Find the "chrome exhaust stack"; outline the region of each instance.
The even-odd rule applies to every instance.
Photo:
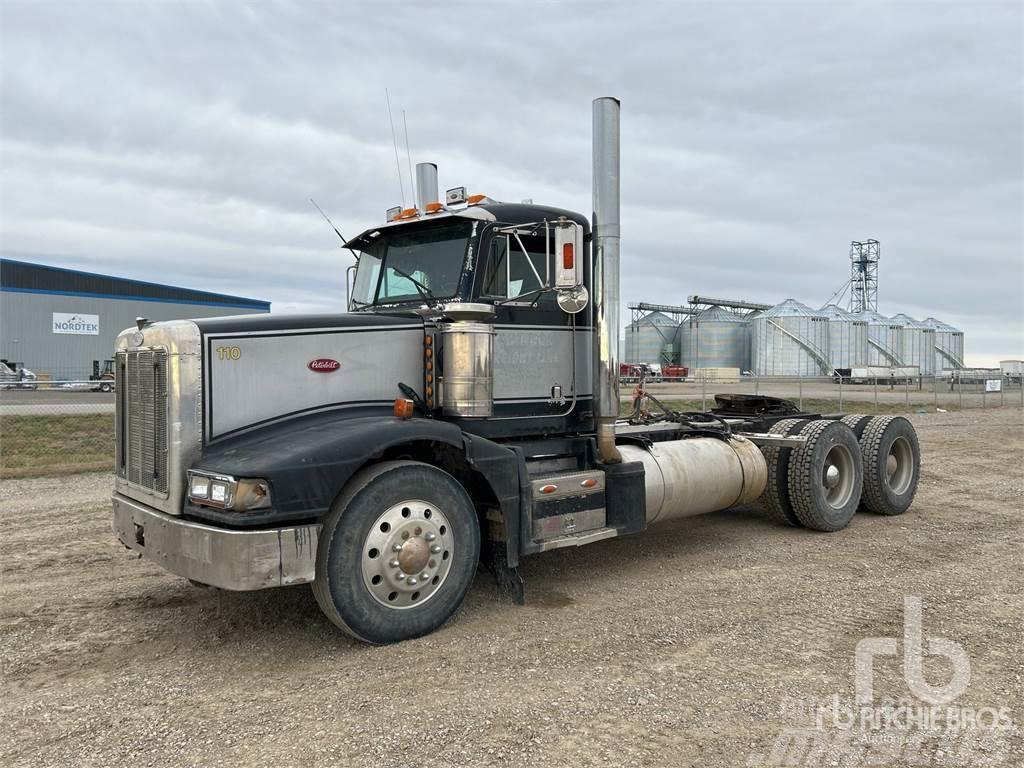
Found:
[[[618,344],[620,304],[619,269],[620,216],[620,102],[614,97],[602,97],[593,101],[593,276],[596,315],[594,392],[597,429],[598,456],[606,464],[620,463],[623,459],[615,443],[615,423],[619,414]]]
[[[437,165],[432,163],[416,163],[416,207],[421,214],[425,212],[428,203],[439,202]]]

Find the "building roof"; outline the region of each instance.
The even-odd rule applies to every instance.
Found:
[[[0,257],[0,291],[75,296],[94,298],[202,305],[238,309],[270,310],[270,302],[261,300],[185,288],[9,259]]]
[[[758,317],[779,317],[802,316],[816,318],[826,318],[824,314],[790,298],[762,312]]]

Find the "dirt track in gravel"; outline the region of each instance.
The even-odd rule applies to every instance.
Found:
[[[1024,509],[1024,420],[1019,408],[913,416],[922,440],[925,467],[918,499],[906,516],[888,519],[860,513],[843,533],[821,534],[775,527],[754,510],[734,510],[652,529],[645,534],[527,558],[523,567],[530,602],[520,609],[501,599],[487,574],[481,572],[464,606],[444,629],[426,638],[385,648],[364,647],[339,634],[319,613],[308,587],[239,594],[198,589],[123,550],[109,532],[109,477],[101,475],[5,481],[0,600],[3,682],[0,764],[29,766],[196,765],[254,766],[347,765],[370,766],[559,765],[744,766],[769,753],[781,731],[798,725],[791,704],[853,696],[853,647],[864,637],[901,635],[903,595],[923,597],[925,634],[956,640],[971,660],[971,683],[958,705],[1008,708],[1018,728],[1023,724]],[[1019,730],[995,749],[962,763],[1020,765],[1024,756]],[[905,696],[899,670],[879,663],[876,693]],[[886,765],[906,765],[907,756],[895,756]],[[943,667],[925,668],[938,681]]]

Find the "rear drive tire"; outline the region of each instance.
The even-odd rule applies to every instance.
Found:
[[[793,449],[788,468],[790,496],[794,512],[803,525],[814,530],[831,532],[845,528],[854,515],[860,502],[863,482],[863,467],[860,446],[851,428],[837,421],[821,420],[808,423],[799,433],[807,439],[802,447]]]
[[[761,448],[767,464],[767,484],[759,501],[771,519],[781,524],[800,527],[800,521],[793,510],[789,494],[788,468],[792,449],[787,447],[765,446]],[[798,433],[807,420],[804,419],[786,419],[773,424],[768,433],[785,436]]]
[[[99,388],[101,392],[108,392],[112,391],[112,386],[109,382],[101,383]]]
[[[849,415],[842,418],[841,422],[849,426],[859,441],[871,417],[867,415],[859,414]]]
[[[907,419],[897,416],[871,417],[860,439],[864,467],[863,508],[874,513],[890,516],[903,514],[910,506],[916,494],[920,473],[920,448],[915,429]]]
[[[410,461],[390,461],[370,466],[352,478],[323,523],[318,545],[316,577],[312,588],[320,608],[333,623],[357,639],[374,644],[392,643],[428,634],[443,625],[459,607],[474,578],[480,554],[479,522],[469,495],[450,474],[428,464]]]

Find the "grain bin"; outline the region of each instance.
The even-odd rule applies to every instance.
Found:
[[[964,335],[960,330],[948,324],[931,317],[922,322],[935,331],[935,372],[963,368],[964,352]]]
[[[868,365],[877,366],[904,366],[901,355],[902,349],[902,338],[904,326],[899,322],[886,317],[874,311],[867,310],[854,315],[868,323]]]
[[[832,371],[829,348],[830,342],[828,317],[792,299],[787,300],[760,313],[752,319],[752,370],[758,376],[813,376],[830,375]]]
[[[746,317],[717,306],[712,306],[696,315],[686,319],[679,325],[681,364],[693,371],[706,368],[736,368],[747,371],[750,366],[750,324]]]
[[[832,303],[821,308],[820,312],[829,318],[830,344],[830,358],[833,369],[848,369],[868,365],[868,322]]]
[[[656,365],[674,364],[678,358],[676,348],[677,323],[668,316],[660,312],[651,312],[625,327],[625,347],[621,354],[622,360],[627,363]]]
[[[935,373],[935,330],[925,323],[916,320],[904,314],[899,314],[891,318],[892,321],[902,323],[904,327],[902,338],[901,355],[904,365],[911,366],[918,366],[921,375],[930,376]]]

